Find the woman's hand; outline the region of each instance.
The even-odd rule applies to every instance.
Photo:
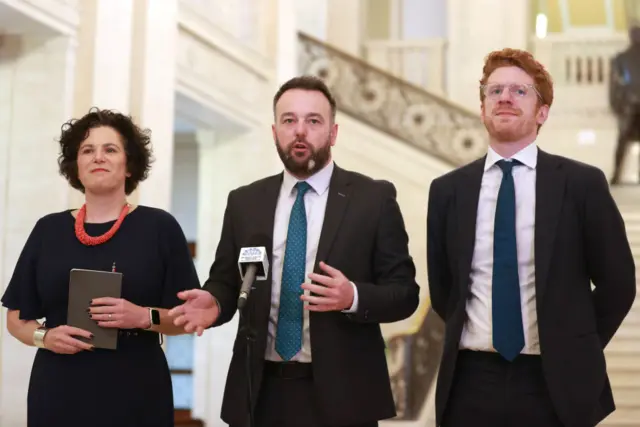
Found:
[[[109,328],[134,329],[144,329],[150,327],[150,319],[148,309],[136,305],[122,298],[117,298],[106,297],[93,299],[88,311],[91,318],[96,321],[99,326]]]
[[[90,339],[94,336],[89,332],[85,330],[66,325],[62,325],[48,330],[44,338],[44,346],[46,349],[59,354],[74,354],[84,350],[93,350],[93,345],[84,342],[74,337],[75,336]]]

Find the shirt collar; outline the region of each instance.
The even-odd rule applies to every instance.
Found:
[[[524,165],[532,169],[536,169],[537,164],[538,149],[536,143],[532,143],[514,154],[511,158],[520,161]],[[499,161],[505,159],[490,147],[489,146],[484,167],[485,172]]]
[[[332,160],[323,168],[307,179],[305,180],[318,195],[322,195],[328,189],[334,168],[334,163]],[[282,187],[286,194],[291,194],[295,185],[301,180],[294,176],[288,171],[285,168],[283,178]]]

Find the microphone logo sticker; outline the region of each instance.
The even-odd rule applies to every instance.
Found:
[[[243,249],[242,256],[245,257],[249,257],[260,256],[261,254],[261,252],[259,248],[253,247],[251,248],[247,248]]]
[[[242,248],[240,254],[239,263],[261,263],[265,258],[266,253],[266,249],[262,247],[248,247],[246,248]]]
[[[240,249],[240,254],[238,260],[238,265],[240,273],[240,276],[244,278],[245,272],[249,265],[255,264],[258,268],[256,279],[261,280],[266,280],[268,272],[269,264],[267,256],[267,251],[265,247],[245,247]]]

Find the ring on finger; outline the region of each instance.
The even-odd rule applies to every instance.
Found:
[[[110,312],[108,315],[109,320],[110,319],[112,319],[112,315]]]

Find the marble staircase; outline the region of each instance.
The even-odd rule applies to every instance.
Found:
[[[605,351],[609,375],[615,397],[617,410],[600,424],[599,427],[614,427],[621,426],[636,427],[640,426],[640,187],[636,186],[613,188],[612,193],[617,202],[625,221],[627,233],[636,262],[638,295],[632,309],[615,336]]]

